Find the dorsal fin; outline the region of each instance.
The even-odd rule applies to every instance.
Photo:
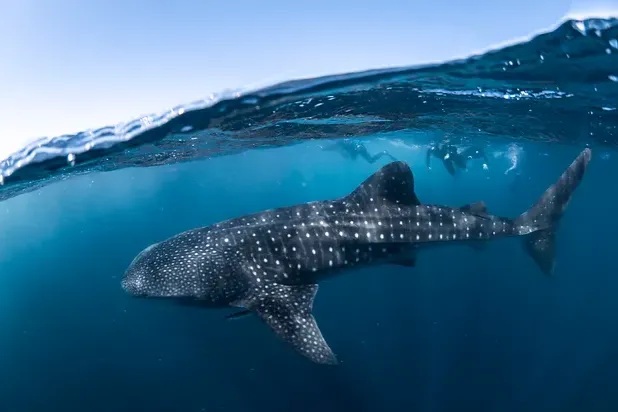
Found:
[[[421,204],[414,191],[414,178],[409,165],[404,162],[396,161],[386,165],[369,177],[354,190],[351,194],[347,196],[348,201],[354,202],[363,205],[369,204],[369,202],[391,203],[411,206]]]

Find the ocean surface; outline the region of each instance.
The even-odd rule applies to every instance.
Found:
[[[457,61],[292,81],[257,90],[228,92],[119,125],[37,140],[0,162],[0,412],[75,411],[190,411],[457,411],[618,411],[618,276],[615,263],[618,191],[618,19],[566,20],[554,30],[507,47]],[[230,310],[212,310],[130,297],[119,287],[122,275],[135,256],[146,247],[182,231],[269,208],[343,196],[392,159],[406,161],[414,172],[417,194],[423,203],[456,206],[483,200],[494,215],[514,217],[526,210],[586,146],[592,149],[592,161],[563,218],[558,233],[555,275],[545,277],[515,239],[495,241],[482,251],[471,248],[433,248],[419,255],[416,267],[378,266],[355,270],[321,284],[313,312],[341,364],[334,367],[313,364],[295,353],[254,316],[226,320]],[[446,141],[461,149],[474,148],[487,154],[452,175],[437,156],[427,166],[427,149]]]

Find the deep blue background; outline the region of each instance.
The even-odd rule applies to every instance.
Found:
[[[314,142],[278,149],[249,151],[242,154],[177,165],[82,176],[0,204],[0,408],[1,412],[44,411],[343,411],[409,410],[424,411],[618,411],[618,309],[615,253],[618,228],[616,179],[618,168],[613,158],[594,148],[589,171],[574,197],[560,227],[555,277],[543,277],[516,239],[497,241],[481,252],[466,247],[433,249],[419,255],[417,268],[385,266],[358,270],[321,284],[314,313],[322,331],[343,364],[334,368],[311,364],[280,341],[254,316],[226,322],[225,312],[183,307],[164,302],[132,299],[121,291],[119,281],[125,268],[141,249],[180,231],[267,208],[344,195],[385,163],[350,162],[331,152],[320,152]],[[515,216],[525,210],[577,155],[582,147],[526,145],[520,180],[503,173],[508,166],[506,158],[493,158],[489,172],[481,170],[477,161],[468,172],[452,179],[436,161],[431,171],[424,169],[424,152],[373,141],[370,150],[387,148],[414,167],[418,196],[422,202],[458,205],[484,199],[493,214]]]

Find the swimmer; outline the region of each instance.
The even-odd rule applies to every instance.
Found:
[[[336,150],[343,156],[350,160],[356,160],[359,156],[369,163],[373,164],[374,163],[381,158],[385,156],[394,161],[398,160],[385,150],[374,155],[370,154],[364,144],[350,139],[340,139],[331,146],[323,147],[323,150]]]
[[[430,164],[432,155],[442,160],[443,163],[450,175],[455,175],[457,168],[465,170],[467,167],[467,161],[480,158],[484,159],[483,168],[488,169],[488,159],[482,148],[473,146],[466,148],[460,152],[458,150],[456,146],[451,144],[441,144],[437,146],[431,146],[428,150],[426,156],[426,162],[427,168],[431,168]]]

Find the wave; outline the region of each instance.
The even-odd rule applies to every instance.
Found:
[[[617,142],[618,118],[616,98],[618,94],[618,18],[598,19],[566,20],[553,31],[539,34],[528,40],[462,59],[436,64],[366,71],[290,81],[255,90],[238,90],[211,96],[207,99],[179,106],[160,114],[141,117],[127,123],[34,141],[0,162],[0,201],[72,175],[130,167],[153,166],[233,153],[254,148],[287,145],[304,140],[376,135],[403,131],[436,133],[456,138],[493,138],[615,146]]]

